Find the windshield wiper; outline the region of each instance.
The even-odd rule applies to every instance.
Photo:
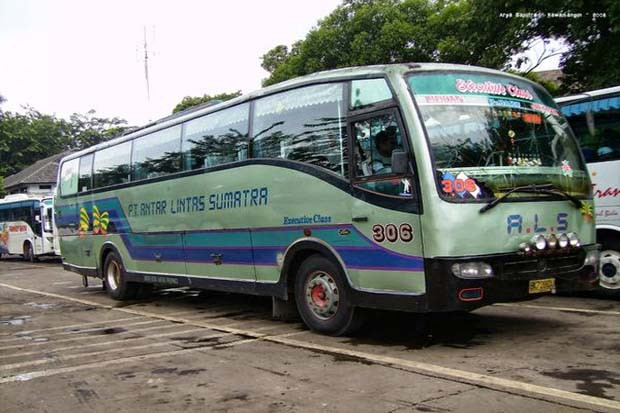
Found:
[[[501,196],[493,200],[484,206],[479,211],[479,213],[483,213],[493,208],[513,193],[540,193],[545,194],[560,195],[569,200],[579,209],[582,205],[581,201],[566,192],[556,188],[554,188],[552,184],[540,184],[538,185],[532,185],[516,187],[512,188]]]
[[[574,205],[576,208],[581,209],[582,205],[582,201],[578,199],[567,192],[555,187],[552,188],[548,189],[544,188],[540,190],[536,191],[542,193],[549,194],[560,195],[566,199],[571,201]]]

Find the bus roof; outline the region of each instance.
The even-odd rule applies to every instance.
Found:
[[[406,63],[402,64],[379,65],[351,67],[318,72],[281,82],[249,93],[227,101],[219,103],[190,108],[185,111],[165,117],[128,132],[128,133],[77,152],[71,153],[61,160],[61,164],[66,160],[77,158],[85,154],[101,149],[187,121],[197,117],[261,97],[290,89],[313,84],[332,81],[345,80],[353,78],[376,77],[388,74],[402,75],[416,71],[453,71],[457,70],[502,75],[530,83],[540,88],[540,86],[526,78],[509,73],[481,67],[457,64],[437,63]]]
[[[556,98],[555,101],[561,105],[588,99],[592,98],[596,98],[613,95],[620,94],[620,85],[612,87],[590,91],[578,94],[562,97]]]
[[[3,198],[0,198],[0,204],[17,203],[17,202],[28,201],[32,200],[33,201],[39,200],[40,201],[46,198],[50,198],[49,196],[45,196],[35,195],[22,193],[20,194],[13,194],[7,195]]]

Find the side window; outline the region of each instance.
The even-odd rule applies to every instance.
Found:
[[[393,174],[391,167],[393,150],[404,150],[403,135],[395,114],[390,113],[378,115],[354,122],[352,128],[354,135],[354,153],[356,180],[355,185],[372,191],[395,196],[411,197],[411,179]]]
[[[80,157],[79,168],[78,191],[83,192],[92,189],[92,164],[94,156],[93,154],[90,154]]]
[[[378,79],[373,79],[353,80],[351,83],[351,94],[350,99],[351,105],[351,109],[356,110],[382,101],[391,100],[392,98],[392,93],[385,79],[382,78]]]
[[[191,170],[211,167],[218,165],[247,159],[248,151],[249,117],[249,103],[247,103],[203,116],[186,122],[184,126],[182,145],[183,170]]]
[[[585,159],[588,163],[612,161],[620,159],[620,110],[616,109],[611,109],[597,112],[590,111],[577,114],[573,113],[566,114],[568,120],[578,140]]]
[[[61,195],[66,196],[75,194],[77,192],[78,184],[78,173],[79,159],[77,158],[65,162],[62,164],[61,169],[59,186]]]
[[[594,113],[594,123],[596,131],[592,138],[592,142],[596,148],[595,162],[605,162],[620,159],[620,110],[616,109],[611,109],[604,111]]]
[[[124,183],[129,181],[130,169],[130,158],[132,142],[127,140],[126,142],[106,148],[95,153],[94,164],[94,187],[97,188]]]
[[[181,135],[181,124],[173,127],[161,130],[141,137],[134,140],[133,145],[131,181],[151,178],[181,171],[180,141]]]
[[[343,85],[336,83],[310,86],[284,92],[257,100],[254,109],[252,153],[252,158],[277,158],[293,160],[313,164],[319,166],[346,177],[348,172],[346,130],[343,111]]]

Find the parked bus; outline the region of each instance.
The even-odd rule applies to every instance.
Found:
[[[598,242],[602,245],[600,264],[600,286],[620,293],[620,86],[608,88],[556,99],[563,114],[569,122],[581,146],[594,187],[595,208],[597,235]]]
[[[16,194],[0,199],[0,257],[4,254],[21,254],[26,261],[34,261],[37,257],[47,255],[60,255],[53,219],[53,199],[29,196],[25,194]]]
[[[134,298],[145,286],[179,286],[272,296],[276,306],[294,303],[306,325],[317,331],[337,335],[352,331],[361,321],[360,307],[420,312],[467,311],[495,302],[524,300],[555,292],[592,289],[598,281],[598,251],[595,238],[591,183],[576,142],[552,98],[538,85],[507,73],[467,66],[439,64],[406,64],[333,70],[293,79],[214,106],[167,118],[129,134],[65,157],[61,163],[56,211],[65,269],[104,280],[109,296],[121,300]]]

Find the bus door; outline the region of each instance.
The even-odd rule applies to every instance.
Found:
[[[348,270],[354,283],[357,277],[358,287],[379,290],[397,290],[418,293],[424,292],[425,287],[420,216],[419,196],[413,166],[413,159],[398,111],[394,108],[386,110],[372,112],[350,118],[349,129],[352,142],[351,158],[353,186],[352,213],[352,224],[372,244],[372,249],[366,253],[359,255],[355,264]]]
[[[59,234],[63,236],[63,258],[68,262],[75,263],[81,266],[80,253],[80,247],[81,239],[78,232],[79,228],[80,218],[78,214],[77,203],[78,173],[79,159],[75,158],[64,162],[61,166],[58,193],[55,205],[55,220],[58,228]]]
[[[77,211],[79,222],[78,232],[80,240],[79,251],[80,261],[81,265],[89,267],[96,267],[96,262],[94,258],[96,254],[93,250],[93,240],[95,216],[95,207],[92,201],[93,197],[90,191],[93,187],[92,176],[92,171],[94,155],[90,154],[80,157],[79,159],[78,186],[77,207]]]
[[[41,201],[39,215],[40,213],[41,225],[41,234],[38,234],[41,238],[42,253],[47,253],[54,252],[53,216],[53,203],[51,199],[45,199]]]

